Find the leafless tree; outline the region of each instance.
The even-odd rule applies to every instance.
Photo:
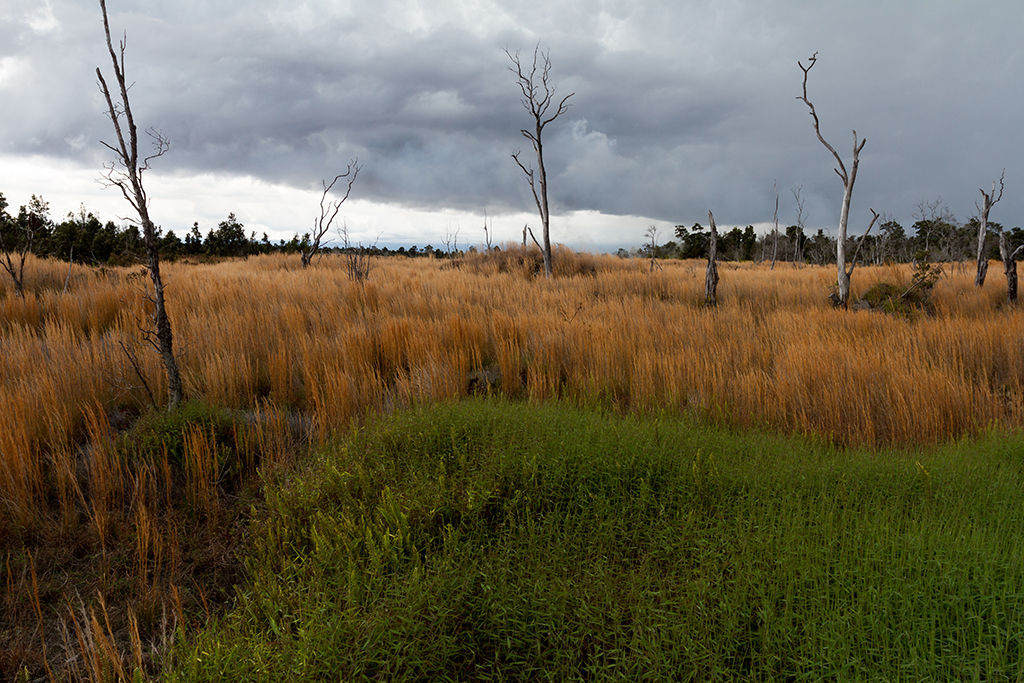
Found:
[[[988,219],[991,208],[1000,201],[1003,196],[1005,169],[999,179],[999,189],[997,194],[995,180],[993,183],[992,190],[989,194],[979,188],[983,198],[983,204],[979,207],[979,227],[977,247],[977,270],[975,283],[976,287],[983,287],[986,278],[988,266],[988,260],[984,252],[988,226]]]
[[[147,256],[147,267],[153,289],[150,299],[153,307],[152,321],[155,329],[144,330],[145,339],[160,353],[168,377],[168,407],[173,409],[181,400],[183,395],[182,380],[174,350],[172,328],[165,306],[164,285],[161,277],[157,231],[149,215],[149,201],[142,182],[143,173],[150,168],[150,162],[166,153],[170,145],[166,137],[153,129],[146,130],[154,142],[154,152],[143,159],[139,158],[137,129],[130,106],[124,63],[126,36],[121,39],[119,53],[115,51],[111,38],[109,23],[104,0],[99,0],[103,18],[106,41],[118,87],[117,100],[112,97],[100,69],[96,69],[100,89],[106,101],[108,115],[112,123],[117,140],[116,145],[102,143],[115,154],[115,160],[105,168],[103,178],[108,185],[118,187],[138,216],[142,227]]]
[[[342,205],[349,197],[360,168],[357,158],[348,165],[345,173],[337,175],[329,185],[322,180],[324,190],[320,202],[320,217],[314,221],[314,228],[310,235],[310,240],[308,245],[301,253],[302,268],[309,266],[313,258],[320,250],[322,239],[330,229]],[[328,201],[328,196],[338,181],[343,179],[347,180],[346,190],[341,199]]]
[[[342,243],[342,250],[345,267],[348,275],[351,280],[362,283],[368,278],[372,268],[372,263],[370,259],[370,250],[375,247],[380,237],[380,233],[369,249],[361,243],[355,244],[351,242],[347,222],[343,221],[338,229],[338,233]]]
[[[542,133],[545,127],[568,110],[567,102],[574,92],[562,98],[554,109],[554,113],[550,113],[555,95],[555,87],[550,81],[551,65],[548,52],[540,52],[538,44],[535,49],[531,66],[525,68],[518,51],[514,54],[504,50],[514,65],[509,69],[515,74],[523,96],[522,104],[534,120],[533,130],[522,129],[521,134],[530,141],[536,154],[537,162],[536,174],[532,165],[526,165],[519,159],[520,151],[511,156],[527,177],[541,220],[543,235],[543,246],[538,241],[530,229],[530,235],[542,252],[546,278],[552,277],[551,248],[549,232],[550,220],[547,186],[547,179],[543,156]]]
[[[453,232],[450,222],[446,226],[446,233],[442,240],[446,248],[446,255],[450,257],[454,254],[458,253],[457,239],[460,231],[460,227],[457,223]]]
[[[794,246],[794,262],[802,263],[804,259],[803,256],[803,240],[802,236],[805,225],[806,216],[805,215],[805,201],[802,195],[802,185],[792,190],[794,197],[797,211],[796,216],[796,225],[799,229]]]
[[[27,255],[35,250],[37,238],[42,237],[47,225],[48,204],[40,197],[33,194],[27,210],[23,206],[16,220],[6,213],[7,201],[0,193],[0,268],[7,272],[11,279],[17,296],[24,298],[24,277]]]
[[[1024,251],[1024,243],[1011,252],[1009,246],[1005,229],[999,233],[999,242],[1000,254],[1003,262],[1007,285],[1007,298],[1009,303],[1013,304],[1017,303],[1018,293],[1017,259]]]
[[[818,139],[834,157],[838,165],[835,171],[843,183],[844,190],[837,241],[837,289],[838,305],[847,307],[849,298],[851,268],[847,271],[846,260],[847,226],[851,199],[859,163],[859,155],[867,139],[858,141],[857,132],[853,130],[853,154],[851,167],[849,172],[835,149],[825,140],[820,131],[820,123],[814,106],[807,97],[807,81],[809,72],[817,62],[817,53],[813,54],[805,68],[798,60],[798,64],[803,72],[803,95],[797,98],[808,106],[813,120],[813,126]]]
[[[487,252],[490,253],[493,249],[492,241],[493,233],[492,225],[488,225],[488,219],[486,210],[485,208],[484,215],[483,229],[485,234],[485,247]]]
[[[649,250],[651,259],[650,270],[652,273],[656,267],[661,270],[661,265],[657,261],[657,257],[658,245],[657,240],[659,232],[657,226],[652,224],[648,228],[645,233],[648,239],[648,243],[647,246]]]
[[[708,263],[706,272],[705,289],[705,305],[710,306],[717,306],[717,286],[719,279],[717,264],[717,247],[718,235],[716,225],[711,211],[709,211],[709,218],[710,230]]]
[[[771,270],[774,270],[777,258],[778,250],[779,231],[778,228],[778,219],[779,197],[777,189],[777,183],[773,182],[773,187],[776,197],[774,214],[773,215],[773,228],[772,232],[773,238],[773,247],[771,263]]]
[[[922,200],[918,202],[914,217],[918,219],[919,230],[918,235],[924,228],[925,251],[929,252],[929,259],[932,246],[934,227],[941,222],[952,222],[952,212],[943,203],[941,197],[931,201]]]

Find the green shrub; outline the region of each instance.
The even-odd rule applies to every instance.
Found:
[[[210,405],[200,400],[190,400],[181,403],[176,409],[169,411],[153,410],[141,417],[122,439],[122,448],[127,454],[150,458],[161,457],[166,448],[168,460],[172,467],[180,468],[184,462],[185,448],[185,432],[188,427],[197,426],[211,434],[219,449],[233,450],[235,443],[235,423],[230,411]]]
[[[873,309],[880,309],[892,300],[899,300],[903,288],[891,283],[885,282],[879,282],[874,285],[864,293],[863,297]]]

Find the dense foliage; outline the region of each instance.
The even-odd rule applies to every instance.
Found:
[[[979,225],[976,217],[962,224],[948,215],[944,218],[921,219],[914,223],[911,236],[897,221],[889,220],[864,239],[859,256],[860,262],[874,264],[915,262],[922,253],[931,261],[962,263],[975,258]],[[836,239],[821,229],[808,236],[802,227],[794,225],[758,236],[751,224],[743,228],[736,227],[719,234],[718,247],[719,258],[726,261],[771,261],[774,253],[777,261],[807,263],[819,265],[835,263]],[[688,228],[684,225],[675,226],[675,239],[661,244],[647,244],[631,252],[625,249],[619,249],[619,256],[637,255],[646,258],[706,259],[708,255],[709,230],[698,223]],[[1024,228],[1005,229],[1001,224],[989,222],[987,232],[986,253],[989,259],[999,259],[997,236],[1005,230],[1011,250],[1024,243]],[[853,255],[861,241],[860,235],[848,238],[847,253]]]
[[[7,200],[0,192],[0,252],[18,252],[24,250],[39,257],[48,257],[90,265],[127,265],[139,261],[144,253],[144,244],[138,227],[130,223],[119,225],[110,220],[105,223],[82,206],[78,213],[69,213],[62,222],[56,222],[49,216],[49,204],[35,194],[27,206],[21,206],[16,216],[9,215]],[[259,239],[254,232],[246,233],[245,227],[233,213],[204,235],[197,222],[183,237],[170,230],[159,234],[161,257],[165,259],[216,257],[246,257],[251,255],[276,253],[297,254],[309,247],[309,234],[295,235],[289,240],[271,241],[265,232]],[[386,247],[366,246],[347,247],[347,251],[357,250],[368,255],[443,256],[447,254],[428,245],[424,248],[414,247],[390,250]],[[346,252],[345,248],[329,247],[324,250]]]

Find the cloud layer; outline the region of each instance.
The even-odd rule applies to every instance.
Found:
[[[574,93],[569,112],[544,131],[553,210],[689,224],[713,210],[722,225],[770,221],[777,183],[785,222],[792,220],[792,188],[802,187],[811,226],[832,227],[842,191],[829,154],[815,139],[800,93],[799,59],[820,53],[808,85],[826,137],[848,160],[854,129],[866,139],[854,201],[853,225],[867,225],[870,207],[911,224],[917,202],[942,197],[961,219],[973,212],[975,199],[1006,167],[1007,195],[992,217],[1014,226],[1021,221],[1023,177],[1020,123],[1024,54],[1017,34],[1023,9],[1005,0],[974,7],[958,1],[825,3],[800,0],[717,0],[709,2],[413,0],[365,2],[251,0],[247,2],[110,0],[111,26],[127,34],[127,62],[136,118],[165,132],[174,146],[157,168],[185,193],[191,178],[247,178],[270,186],[312,191],[357,156],[364,168],[354,195],[369,203],[422,211],[521,216],[532,212],[532,196],[510,153],[530,146],[518,133],[528,122],[505,51],[549,49],[558,94]],[[7,112],[0,120],[1,184],[19,159],[50,160],[57,167],[100,168],[110,130],[96,86],[95,67],[110,71],[97,2],[69,0],[8,0],[0,14],[0,94]]]

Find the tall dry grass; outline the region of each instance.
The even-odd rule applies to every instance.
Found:
[[[553,397],[608,401],[623,409],[661,408],[698,413],[738,424],[817,434],[844,443],[918,443],[958,437],[993,425],[1020,427],[1024,392],[1024,342],[1021,310],[1002,307],[999,278],[977,291],[966,274],[948,274],[935,290],[936,315],[911,321],[870,312],[833,311],[825,300],[832,277],[828,268],[724,264],[721,271],[721,305],[713,311],[700,307],[703,263],[669,262],[652,274],[640,262],[563,253],[555,260],[571,272],[594,273],[543,281],[513,255],[476,264],[394,258],[378,262],[368,283],[350,282],[339,260],[325,257],[317,268],[301,270],[290,257],[269,256],[212,265],[167,264],[168,301],[189,393],[216,405],[251,410],[260,405],[307,415],[317,435],[341,429],[363,412],[465,394],[471,372],[496,367],[502,392],[539,401]],[[132,269],[94,271],[74,266],[66,293],[62,291],[67,265],[33,260],[27,280],[38,283],[24,301],[0,291],[0,496],[7,519],[29,525],[52,486],[67,506],[80,497],[68,472],[77,448],[95,433],[96,405],[116,417],[118,409],[138,412],[148,399],[120,344],[135,348],[142,372],[158,398],[166,391],[158,356],[139,346],[143,279]],[[853,287],[862,291],[878,280],[909,282],[905,266],[859,268]]]

